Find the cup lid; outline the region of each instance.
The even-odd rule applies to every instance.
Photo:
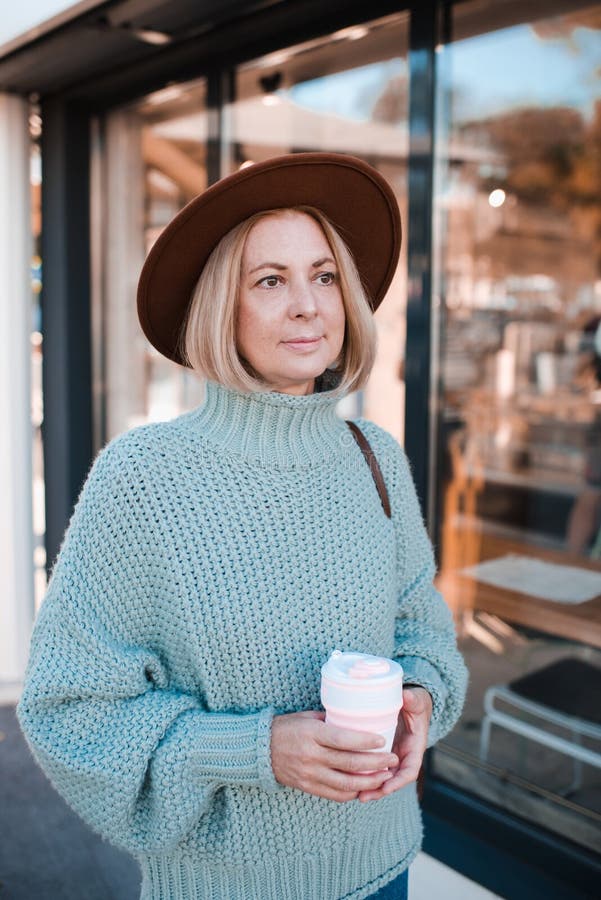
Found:
[[[403,672],[401,665],[392,660],[382,657],[359,653],[335,650],[326,663],[322,667],[322,676],[340,683],[348,683],[367,682],[371,684],[388,685],[402,680]]]

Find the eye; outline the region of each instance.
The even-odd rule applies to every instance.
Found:
[[[336,283],[337,277],[336,273],[330,272],[321,272],[316,277],[318,281],[321,285],[327,286]]]
[[[269,289],[277,287],[278,283],[281,282],[281,276],[275,275],[269,275],[261,279],[257,282],[257,286],[261,286]]]

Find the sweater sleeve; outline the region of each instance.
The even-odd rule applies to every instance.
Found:
[[[96,832],[130,852],[168,852],[194,827],[209,808],[216,790],[225,785],[241,785],[272,791],[278,789],[269,761],[272,708],[245,713],[215,713],[204,710],[200,697],[172,686],[168,663],[142,630],[132,639],[130,596],[152,608],[153,547],[141,544],[142,503],[132,479],[123,477],[125,462],[110,444],[97,458],[76,505],[34,627],[23,692],[17,708],[18,719],[34,757],[62,797]]]
[[[399,565],[399,581],[394,641],[394,657],[403,667],[405,683],[418,685],[427,689],[432,696],[433,708],[428,738],[429,747],[450,732],[458,720],[465,700],[468,676],[466,667],[457,646],[454,623],[450,610],[434,584],[436,569],[433,549],[427,533],[408,460],[404,451],[390,434],[378,428],[378,435],[382,448],[378,453],[390,496]]]

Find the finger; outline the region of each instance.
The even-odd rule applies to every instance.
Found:
[[[418,707],[422,705],[424,701],[424,693],[418,689],[412,688],[407,688],[403,690],[403,706]]]
[[[415,772],[403,769],[398,774],[394,776],[382,786],[381,790],[382,796],[387,796],[417,781],[418,772]]]
[[[389,777],[380,785],[375,788],[360,791],[358,795],[358,799],[363,802],[382,798],[384,796],[383,789],[384,785],[393,780],[398,774],[400,768],[397,768],[389,771]]]
[[[361,802],[368,802],[380,799],[385,796],[381,790],[373,790],[371,791],[363,791],[359,793],[357,799]]]
[[[359,793],[358,798],[361,802],[366,802],[381,799],[404,787],[411,782],[416,780],[400,774],[393,774],[392,777],[386,780],[381,787],[374,790],[363,791]]]
[[[376,749],[385,746],[386,742],[381,735],[373,733],[356,731],[342,728],[324,723],[323,727],[319,729],[317,740],[323,746],[329,747],[333,749],[362,751]]]
[[[392,772],[392,777],[388,779],[381,787],[375,791],[364,792],[360,794],[358,799],[364,801],[379,799],[385,796],[389,795],[411,783],[417,781],[423,757],[423,752],[420,748],[416,747],[406,754],[398,768]]]
[[[357,792],[345,792],[326,786],[320,786],[314,790],[308,792],[322,798],[335,801],[341,803],[356,800],[358,795]]]
[[[413,782],[417,781],[422,760],[423,754],[416,752],[407,756],[402,762],[398,770],[394,773],[392,778],[381,788],[384,795],[388,795]]]
[[[301,790],[312,795],[340,802],[347,802],[357,798],[358,792],[357,790],[348,789],[348,785],[343,778],[331,778],[332,773],[327,770],[315,772],[309,777],[300,782],[297,786]]]
[[[393,772],[385,771],[374,772],[370,774],[351,774],[334,770],[326,770],[320,778],[321,783],[344,793],[353,793],[357,794],[362,791],[376,790],[380,789],[385,782],[392,777]]]
[[[431,714],[432,706],[432,701],[430,696],[426,690],[418,688],[416,689],[408,689],[403,692],[403,705],[402,709],[405,714],[414,715],[425,715],[429,718]]]
[[[327,749],[325,759],[327,765],[331,768],[351,773],[360,772],[373,769],[375,770],[396,769],[399,765],[399,759],[396,754],[390,753],[370,752],[368,758],[365,752],[356,752],[342,751]]]

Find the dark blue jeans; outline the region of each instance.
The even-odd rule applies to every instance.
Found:
[[[394,879],[394,880],[368,898],[368,900],[407,900],[408,894],[408,870],[406,870]]]

